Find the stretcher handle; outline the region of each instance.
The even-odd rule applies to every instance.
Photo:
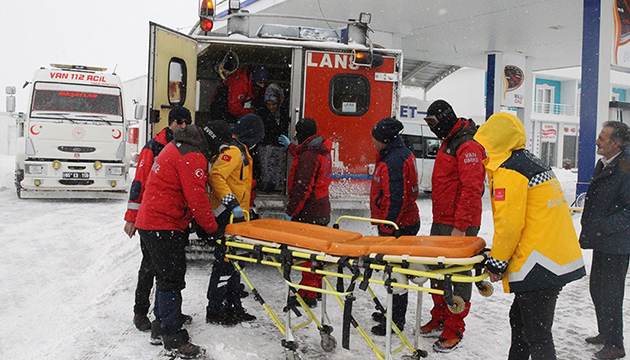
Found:
[[[333,225],[333,228],[338,229],[339,229],[339,222],[344,219],[345,219],[368,222],[372,223],[387,224],[393,226],[395,230],[399,230],[399,228],[397,224],[389,220],[375,219],[363,217],[359,217],[346,215],[341,215]]]
[[[250,221],[250,216],[249,211],[245,210],[243,210],[245,217],[246,222]],[[234,219],[234,215],[235,214],[231,213],[229,223],[232,224]]]

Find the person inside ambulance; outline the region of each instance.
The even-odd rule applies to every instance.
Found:
[[[267,88],[263,97],[258,98],[253,101],[255,113],[261,117],[265,128],[265,136],[261,142],[251,154],[254,160],[254,170],[255,188],[257,191],[272,192],[282,192],[285,190],[286,178],[286,172],[277,170],[287,168],[287,153],[286,149],[278,144],[277,140],[279,136],[287,134],[290,120],[288,107],[284,100],[284,93],[282,89],[278,84],[272,83]]]
[[[210,105],[210,112],[213,120],[224,120],[231,124],[235,124],[239,118],[245,115],[254,113],[254,109],[251,105],[252,100],[264,95],[265,90],[269,76],[269,69],[264,65],[248,65],[238,69],[223,80],[217,88],[212,98]]]

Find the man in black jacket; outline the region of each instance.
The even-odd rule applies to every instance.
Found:
[[[630,144],[630,129],[626,124],[615,121],[605,122],[596,142],[597,154],[604,156],[597,162],[592,181],[586,194],[584,210],[581,221],[582,229],[580,241],[582,249],[593,249],[590,283],[590,292],[595,308],[599,332],[597,336],[586,338],[587,343],[605,345],[602,349],[594,354],[597,359],[617,359],[625,356],[623,337],[623,302],[626,276],[630,257],[630,154],[627,149]]]

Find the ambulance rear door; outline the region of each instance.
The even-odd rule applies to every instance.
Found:
[[[378,67],[356,66],[351,63],[352,56],[349,52],[312,50],[306,50],[304,54],[304,65],[305,71],[302,116],[317,120],[319,134],[333,141],[332,161],[333,165],[333,182],[331,188],[331,196],[346,200],[359,197],[365,200],[369,192],[372,172],[377,154],[372,143],[371,132],[374,125],[382,118],[396,116],[400,87],[400,68],[401,54],[383,55],[383,64]]]
[[[188,36],[155,23],[151,22],[150,27],[149,52],[148,95],[147,140],[152,137],[168,125],[168,113],[173,106],[180,105],[190,110],[194,120],[196,104],[197,49],[197,41]]]

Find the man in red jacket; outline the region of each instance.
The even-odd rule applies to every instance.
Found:
[[[473,139],[478,126],[470,119],[458,118],[450,105],[445,100],[437,100],[429,106],[425,120],[437,137],[443,140],[435,161],[432,178],[432,186],[433,222],[430,234],[434,236],[477,236],[481,223],[482,203],[481,198],[484,190],[485,168],[482,161],[486,158],[484,148]],[[441,295],[432,295],[434,306],[431,311],[432,319],[420,329],[424,335],[436,334],[441,331],[439,338],[433,345],[434,351],[447,352],[452,350],[459,344],[465,330],[464,318],[469,314],[472,283],[454,283],[454,295],[460,296],[465,302],[465,310],[459,314],[451,313]],[[431,280],[431,287],[443,289],[443,281]]]
[[[332,148],[332,143],[330,139],[325,139],[317,134],[317,125],[314,119],[304,117],[296,125],[296,135],[299,145],[292,144],[285,134],[278,137],[278,142],[288,148],[289,152],[293,157],[293,161],[288,182],[288,202],[286,211],[285,220],[327,226],[330,220],[331,209],[329,195],[329,186],[331,182],[331,159],[330,152]],[[316,273],[303,272],[300,285],[322,288],[322,277]],[[317,293],[312,291],[299,290],[300,295],[311,308],[317,305]],[[311,262],[304,262],[302,266],[311,268]]]
[[[266,84],[269,77],[269,71],[267,67],[263,65],[252,65],[242,67],[238,69],[232,74],[225,78],[225,80],[219,84],[212,98],[210,105],[210,111],[213,120],[224,120],[231,124],[236,123],[239,118],[247,114],[254,113],[254,106],[246,108],[245,104],[264,94]]]
[[[372,177],[370,196],[371,217],[375,219],[388,220],[395,223],[399,229],[398,233],[394,233],[394,226],[387,224],[378,224],[378,236],[385,236],[416,235],[420,228],[419,211],[416,202],[418,198],[418,177],[416,167],[415,157],[405,145],[400,135],[404,128],[401,122],[392,118],[384,118],[378,122],[372,130],[373,144],[379,155]],[[406,288],[402,293],[393,295],[392,320],[402,332],[405,324],[406,309],[408,302],[408,293]],[[383,337],[386,333],[386,320],[382,313],[376,312],[371,315],[379,324],[371,328],[371,333]]]
[[[205,350],[189,342],[188,332],[181,328],[180,312],[182,300],[181,290],[185,288],[186,259],[185,248],[188,243],[187,227],[194,217],[197,224],[209,234],[217,230],[217,224],[213,215],[206,188],[209,152],[208,143],[203,133],[193,124],[175,132],[173,141],[167,144],[155,161],[146,185],[145,195],[139,209],[136,224],[142,240],[145,244],[151,265],[156,277],[156,298],[154,310],[156,318],[152,325],[151,343],[156,345],[162,342],[165,350],[171,355],[186,358],[194,358],[203,354]]]
[[[124,231],[131,238],[137,233],[135,224],[139,207],[142,201],[146,182],[155,159],[166,145],[173,139],[173,133],[176,129],[184,128],[191,123],[191,115],[189,110],[180,106],[175,106],[169,113],[169,126],[160,131],[156,136],[148,141],[140,153],[134,179],[131,186],[127,210],[124,217],[125,222]],[[141,238],[140,244],[142,253],[142,257],[135,294],[134,316],[133,321],[138,330],[147,331],[151,329],[151,322],[147,316],[150,306],[150,296],[155,276],[151,269],[146,247]],[[186,323],[192,322],[192,317],[188,315],[182,315]]]

